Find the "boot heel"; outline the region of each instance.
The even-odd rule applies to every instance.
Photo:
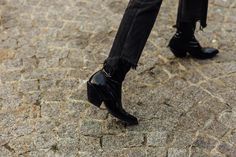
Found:
[[[179,58],[183,58],[187,56],[187,52],[186,52],[182,50],[177,50],[169,47],[172,52],[175,56]]]
[[[94,86],[95,85],[93,85],[89,82],[87,82],[87,93],[88,101],[94,105],[100,108],[101,105],[103,100],[102,99],[100,95],[99,94],[99,93]]]

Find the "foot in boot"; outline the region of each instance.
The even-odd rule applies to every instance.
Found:
[[[204,48],[201,46],[197,40],[194,35],[195,27],[196,27],[195,24],[190,24],[186,23],[188,24],[181,24],[183,25],[179,28],[177,28],[177,32],[175,34],[171,39],[168,46],[175,56],[181,58],[186,56],[188,52],[192,57],[199,59],[206,59],[213,58],[219,52],[217,49],[213,48],[207,48],[209,47]]]
[[[123,109],[121,99],[122,83],[112,79],[111,76],[108,75],[104,69],[102,69],[93,74],[87,82],[87,94],[89,102],[98,107],[100,107],[103,101],[107,109],[110,114],[124,122],[128,125],[135,125],[139,124],[137,118],[132,115],[128,113]]]

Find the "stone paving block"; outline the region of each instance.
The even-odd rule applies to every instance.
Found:
[[[204,149],[199,148],[195,147],[197,148],[193,147],[191,149],[191,157],[207,157],[210,155],[203,150]]]
[[[42,133],[48,132],[54,130],[55,130],[56,126],[57,128],[57,123],[54,121],[48,118],[49,119],[45,118],[39,118],[41,119],[37,120],[35,125],[34,125],[36,132],[41,134]]]
[[[59,101],[57,102],[62,101],[64,101],[66,98],[65,92],[66,94],[66,92],[60,89],[53,89],[49,91],[44,91],[46,92],[42,93],[41,97],[42,95],[42,100],[45,101],[49,101],[47,102],[54,101]]]
[[[0,89],[0,94],[1,98],[8,97],[6,96],[13,95],[15,92],[15,88],[13,87],[17,86],[13,83],[4,83],[6,84],[1,84],[0,87],[1,91]]]
[[[58,67],[59,63],[59,59],[57,58],[47,59],[49,58],[41,58],[43,59],[39,59],[38,67],[39,66],[43,68],[51,68]]]
[[[182,131],[175,131],[177,132],[169,133],[168,138],[168,143],[172,143],[171,144],[174,148],[178,148],[181,149],[189,147],[193,142],[193,140],[195,136],[195,134],[190,132]]]
[[[227,140],[225,140],[231,144],[235,145],[236,143],[236,134],[234,130],[233,130],[231,131],[230,132],[228,136],[226,136],[226,137]]]
[[[204,133],[215,136],[215,137],[219,137],[219,138],[223,136],[227,133],[228,129],[229,128],[225,126],[225,125],[214,119],[215,120],[211,120],[206,123],[203,130]]]
[[[116,134],[125,133],[127,129],[123,124],[123,123],[119,121],[110,115],[108,113],[108,116],[103,127],[104,134]]]
[[[19,155],[25,153],[29,151],[31,151],[35,149],[34,143],[32,139],[32,136],[30,135],[26,135],[28,136],[22,136],[18,138],[11,140],[8,144],[7,143],[5,147],[6,147],[10,150],[17,155]]]
[[[56,83],[56,85],[60,88],[62,88],[66,90],[66,89],[70,90],[77,89],[80,84],[80,81],[76,79],[65,79],[63,80],[58,80]]]
[[[93,153],[100,151],[98,150],[102,150],[101,143],[101,138],[97,137],[83,136],[80,137],[79,146],[79,150],[85,152],[95,152]]]
[[[60,102],[52,102],[48,103],[44,103],[40,104],[40,110],[41,108],[40,117],[47,118],[52,118],[50,119],[61,121],[61,123],[68,118],[71,120],[69,124],[72,122],[77,121],[81,120],[80,119],[83,115],[82,111],[83,111],[87,108],[85,104],[81,103],[73,103],[77,106],[70,106],[73,105],[74,104],[69,104]],[[72,111],[68,109],[73,108],[75,108],[73,109],[80,108],[76,111],[77,110]]]
[[[141,148],[139,149],[129,149],[128,153],[127,151],[127,156],[130,157],[146,157],[147,153],[146,155],[146,150]]]
[[[40,80],[39,84],[40,82],[40,89],[43,90],[47,90],[53,88],[57,87],[56,86],[56,81],[58,80],[46,79],[40,79],[39,82]]]
[[[17,81],[21,79],[21,72],[18,70],[13,70],[15,71],[4,72],[6,73],[1,73],[0,78],[1,82],[6,83],[4,82]]]
[[[32,142],[33,142],[35,147],[37,148],[35,149],[49,149],[53,147],[54,147],[57,142],[56,134],[55,136],[53,133],[54,132],[49,132],[47,133],[39,134],[34,137]]]
[[[104,120],[108,117],[108,112],[105,110],[100,110],[102,109],[95,107],[97,106],[92,106],[94,107],[90,107],[86,113],[86,117],[87,116],[93,119]]]
[[[111,149],[126,148],[142,146],[144,139],[143,134],[137,133],[127,133],[129,134],[113,135],[104,135],[102,138],[102,147],[105,149]]]
[[[102,157],[126,157],[127,155],[128,154],[124,154],[128,151],[126,150],[121,150],[113,151],[110,150],[106,151],[102,153]]]
[[[218,141],[215,139],[209,137],[203,136],[199,135],[201,136],[198,136],[196,140],[193,142],[193,146],[204,149],[210,151],[214,148],[215,148],[216,145]]]
[[[15,94],[13,95],[8,95],[8,97],[0,99],[0,106],[4,109],[13,109],[19,107],[22,102],[22,95],[20,94]]]
[[[8,60],[4,62],[4,64],[6,68],[6,69],[10,70],[19,69],[23,68],[23,59],[19,58],[16,59]]]
[[[47,155],[46,151],[44,150],[41,150],[37,151],[31,151],[27,153],[25,153],[22,155],[21,156],[25,155],[26,157],[27,155],[30,156],[43,157]]]
[[[152,147],[154,148],[151,147],[149,148],[147,148],[147,157],[166,157],[167,153],[166,148],[164,147]]]
[[[0,144],[2,146],[8,144],[6,143],[10,143],[8,142],[14,137],[12,135],[8,135],[10,134],[6,131],[1,131]]]
[[[33,123],[29,121],[25,121],[23,122],[19,122],[18,125],[13,127],[11,133],[13,135],[17,137],[30,134],[32,133],[34,129],[33,127]]]
[[[24,93],[23,98],[23,103],[30,104],[36,104],[36,107],[38,104],[38,107],[40,103],[41,91],[37,91],[33,92],[30,92]]]
[[[226,110],[219,115],[219,121],[225,125],[229,128],[235,128],[236,124],[236,117],[235,115],[236,109],[234,108],[230,110]]]
[[[102,153],[100,152],[93,153],[89,152],[79,152],[79,156],[82,157],[102,157]]]
[[[86,111],[88,107],[88,104],[87,104],[83,102],[77,102],[69,101],[69,102],[65,104],[65,109],[68,113],[67,112],[69,118],[76,120],[74,121],[78,121],[85,113],[83,112]]]
[[[86,84],[83,84],[81,88],[82,89],[76,90],[74,92],[73,91],[69,97],[71,100],[77,100],[88,101],[87,98],[87,91],[85,87]]]
[[[75,140],[78,140],[79,138],[79,124],[75,122],[70,122],[66,123],[63,123],[59,126],[57,128],[57,133],[60,138],[71,138]]]
[[[210,98],[212,97],[209,94],[203,90],[199,88],[194,86],[190,86],[190,87],[183,90],[173,97],[171,99],[169,103],[173,106],[184,111],[188,111],[191,108],[203,102],[203,100]]]
[[[81,125],[80,127],[80,131],[81,135],[89,135],[100,136],[102,133],[102,127],[103,123],[101,121],[95,120],[84,120]]]
[[[232,0],[222,1],[224,0],[214,0],[214,4],[217,5],[224,7],[226,7],[226,8],[230,6],[234,1]]]
[[[236,69],[236,67],[235,63],[231,62],[227,63],[219,63],[211,65],[205,65],[201,67],[202,72],[206,75],[211,78],[219,77],[223,75],[223,76],[231,73],[235,73]]]
[[[155,131],[157,132],[151,132],[147,134],[147,145],[150,146],[155,146],[164,147],[166,145],[167,139],[167,133],[165,132],[161,132]]]
[[[142,157],[146,157],[147,155],[146,150],[141,147],[142,148],[126,148],[118,150],[106,150],[102,153],[102,157],[140,157],[138,156]]]
[[[183,149],[172,148],[168,149],[168,157],[187,157],[187,150]]]
[[[89,75],[91,72],[92,71],[86,68],[78,68],[80,69],[76,68],[74,69],[70,69],[68,72],[68,76],[69,74],[70,78],[75,78],[76,79],[80,78],[82,80],[86,80],[87,77],[89,77]]]
[[[3,157],[11,157],[13,154],[11,151],[6,148],[6,145],[5,147],[3,146],[1,147],[0,148],[0,156]]]
[[[38,80],[27,80],[25,81],[20,81],[19,88],[18,90],[21,92],[26,93],[33,91],[37,91],[38,90],[39,82]]]
[[[223,142],[219,144],[217,148],[217,150],[221,153],[226,155],[227,156],[236,156],[236,147],[228,143],[224,142]]]
[[[78,156],[79,144],[77,139],[69,138],[63,138],[59,140],[57,145],[53,145],[55,146],[53,147],[54,151],[59,155],[56,156],[63,156],[74,157]]]

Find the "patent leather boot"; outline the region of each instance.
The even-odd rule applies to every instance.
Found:
[[[122,81],[118,81],[114,79],[113,80],[113,76],[103,68],[102,69],[93,74],[87,82],[87,93],[88,101],[94,105],[98,107],[100,107],[103,101],[105,106],[110,114],[124,122],[128,125],[134,125],[138,124],[138,122],[137,118],[125,111],[122,106]]]
[[[194,35],[196,24],[186,23],[184,23],[180,25],[175,34],[171,39],[168,45],[173,54],[177,57],[182,58],[187,56],[187,52],[188,53],[194,58],[201,59],[206,59],[213,58],[219,52],[217,49],[208,47],[203,48],[195,37]]]

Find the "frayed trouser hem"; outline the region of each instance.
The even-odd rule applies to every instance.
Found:
[[[106,59],[105,60],[103,63],[103,67],[104,66],[107,64],[112,67],[112,68],[114,71],[118,69],[120,65],[124,65],[125,64],[126,66],[130,66],[132,69],[136,70],[137,68],[137,63],[135,63],[131,60],[123,56],[116,56],[112,57],[109,57]]]

